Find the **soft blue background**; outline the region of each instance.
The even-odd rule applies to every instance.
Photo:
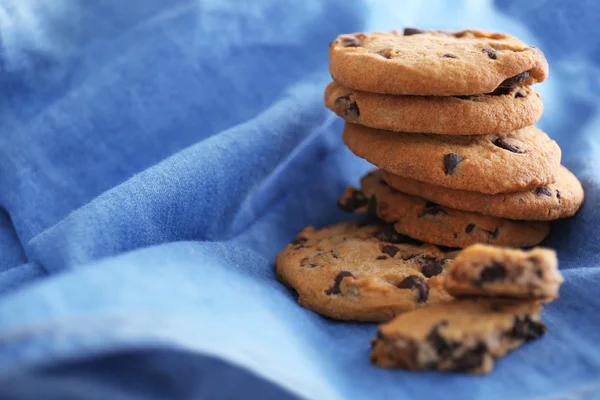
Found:
[[[600,398],[600,212],[600,173],[597,160],[600,155],[600,7],[595,0],[561,1],[456,1],[128,0],[0,0],[0,399],[40,398],[67,399],[310,398],[314,399],[459,398]],[[341,122],[322,106],[322,91],[328,80],[327,44],[340,32],[398,29],[407,25],[428,28],[479,28],[510,32],[545,50],[551,66],[551,78],[539,87],[547,108],[540,125],[564,147],[564,163],[582,179],[588,198],[578,217],[556,223],[546,245],[557,248],[565,279],[561,298],[543,311],[550,334],[499,361],[493,374],[483,377],[381,370],[368,365],[369,340],[375,325],[333,322],[299,307],[291,293],[274,280],[273,256],[306,224],[321,226],[348,217],[336,210],[335,200],[347,184],[354,183],[368,167],[340,144]]]

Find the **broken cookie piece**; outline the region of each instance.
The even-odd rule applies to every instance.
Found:
[[[550,301],[558,297],[559,289],[563,279],[558,269],[558,263],[555,251],[543,248],[535,248],[529,251],[478,244],[469,247],[460,252],[448,272],[445,284],[447,291],[456,297],[465,296],[496,296],[517,298],[529,300],[541,300]]]
[[[393,320],[379,327],[377,337],[372,340],[373,349],[370,356],[372,363],[380,367],[419,370],[431,369],[435,370],[465,372],[477,374],[487,373],[492,370],[494,361],[527,341],[538,338],[546,332],[546,328],[539,316],[541,306],[534,302],[520,302],[505,300],[482,299],[460,300],[419,309],[400,315]]]

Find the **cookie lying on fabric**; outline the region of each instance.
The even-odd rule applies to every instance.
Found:
[[[511,35],[471,30],[453,32],[423,31],[413,29],[400,32],[385,33],[381,32],[345,34],[337,37],[329,47],[330,73],[335,81],[347,87],[373,93],[408,95],[439,95],[444,96],[489,93],[500,87],[527,86],[545,80],[548,74],[548,64],[543,54],[539,49],[525,44]]]
[[[384,95],[360,91],[344,87],[333,81],[326,88],[324,97],[326,106],[348,122],[355,123],[374,128],[405,132],[471,135],[476,134],[502,133],[532,125],[539,120],[543,111],[543,105],[539,94],[528,87],[518,87],[498,90],[494,93],[468,96],[410,96]]]
[[[478,244],[467,248],[460,252],[453,263],[446,276],[445,286],[448,292],[454,296],[469,296],[510,297],[528,300],[542,299],[546,301],[552,300],[558,297],[559,289],[563,279],[558,269],[558,263],[555,250],[538,248],[527,251],[517,249],[503,248]]]
[[[553,183],[524,192],[504,193],[492,195],[470,191],[455,189],[451,189],[392,174],[381,170],[383,180],[393,188],[412,195],[419,196],[448,207],[509,219],[522,220],[535,220],[546,221],[573,216],[580,208],[584,199],[584,190],[578,179],[566,167],[561,166],[558,171],[557,180]]]
[[[409,195],[392,188],[382,179],[383,175],[382,170],[376,170],[361,178],[361,191],[349,187],[337,202],[343,210],[360,214],[370,214],[390,223],[394,223],[394,228],[400,233],[430,243],[452,247],[466,247],[476,243],[485,243],[498,245],[523,247],[537,245],[549,234],[549,224],[545,222],[516,221],[448,208],[415,196]],[[365,199],[362,203],[355,199]]]
[[[279,280],[297,292],[299,304],[322,315],[341,320],[374,321],[387,321],[400,313],[424,306],[452,300],[443,287],[443,277],[446,266],[457,252],[421,242],[396,233],[390,225],[377,222],[344,222],[317,230],[307,226],[276,258],[276,271]]]
[[[478,374],[491,372],[495,358],[499,358],[527,341],[538,338],[546,332],[546,328],[539,316],[540,306],[534,302],[516,302],[486,299],[458,300],[421,309],[400,315],[393,320],[379,327],[377,337],[372,342],[373,349],[370,357],[373,364],[388,368],[400,368],[417,370],[430,369],[466,372]]]
[[[555,182],[560,168],[561,151],[557,143],[540,130],[532,126],[503,134],[475,135],[470,136],[404,133],[376,129],[346,122],[343,134],[344,142],[354,154],[393,174],[449,188],[460,189],[490,194],[531,190]]]

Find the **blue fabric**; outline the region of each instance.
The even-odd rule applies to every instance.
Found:
[[[2,399],[73,399],[304,398],[318,399],[457,398],[465,399],[546,398],[598,398],[600,394],[600,301],[596,291],[600,284],[600,174],[596,161],[600,153],[600,27],[600,5],[593,0],[563,1],[421,1],[165,0],[0,0],[0,394]],[[538,86],[547,110],[540,124],[563,148],[563,162],[581,178],[587,193],[585,206],[576,218],[555,223],[546,245],[557,248],[565,280],[560,299],[544,308],[549,334],[498,361],[495,371],[487,377],[381,370],[368,363],[369,341],[375,330],[374,324],[342,323],[323,318],[298,306],[292,293],[274,280],[273,257],[306,224],[321,226],[349,218],[336,209],[335,201],[346,185],[355,182],[370,166],[352,155],[340,142],[342,123],[322,106],[322,91],[328,80],[327,44],[340,32],[388,30],[409,25],[427,28],[479,28],[510,32],[545,50],[551,66],[551,79]]]

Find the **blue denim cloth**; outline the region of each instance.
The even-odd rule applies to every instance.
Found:
[[[600,224],[599,201],[600,109],[600,7],[595,0],[561,1],[459,1],[191,0],[0,0],[0,399],[115,399],[306,398],[317,399],[458,398],[462,399],[549,398],[598,398],[600,394]],[[557,249],[566,281],[560,298],[542,312],[550,333],[499,360],[493,373],[485,377],[383,370],[368,363],[369,343],[376,325],[335,322],[299,307],[292,293],[274,279],[273,256],[307,224],[319,226],[350,218],[336,209],[336,200],[346,185],[354,182],[370,167],[341,145],[341,121],[323,107],[322,92],[329,80],[327,45],[338,33],[391,29],[406,26],[449,29],[471,27],[510,32],[545,50],[551,66],[551,79],[538,86],[547,108],[540,125],[563,147],[563,162],[581,178],[588,196],[581,212],[573,219],[556,222],[545,244]]]

